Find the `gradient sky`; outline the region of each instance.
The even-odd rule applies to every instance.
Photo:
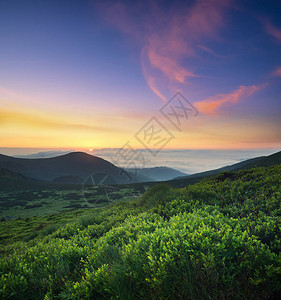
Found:
[[[143,147],[134,136],[154,115],[175,137],[165,148],[198,149],[281,149],[281,1],[198,0],[192,1],[76,1],[67,0],[53,1],[30,1],[0,0],[0,147],[29,148],[60,148],[83,149],[109,147],[121,147],[128,139],[134,148]],[[178,132],[158,111],[178,90],[199,110],[198,116],[188,119]]]

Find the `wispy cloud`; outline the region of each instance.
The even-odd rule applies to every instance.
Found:
[[[274,37],[275,41],[281,44],[281,29],[275,26],[268,20],[262,20],[265,29],[267,33],[273,37]],[[281,76],[281,67],[279,66],[273,71],[271,75],[275,77],[277,77]]]
[[[267,86],[267,84],[263,84],[261,85],[241,86],[237,89],[227,94],[221,94],[213,96],[203,100],[199,101],[194,104],[198,109],[200,113],[213,115],[218,113],[218,111],[223,105],[228,104],[235,104],[239,102],[242,98],[247,97],[252,95],[261,89]]]
[[[281,67],[279,67],[275,69],[272,73],[273,76],[277,77],[281,76]]]
[[[219,58],[225,59],[226,57],[226,56],[218,54],[213,50],[203,45],[197,45],[197,49],[198,48],[209,54]]]
[[[166,9],[154,2],[145,1],[132,4],[116,3],[112,6],[103,4],[99,6],[103,16],[107,22],[139,44],[141,48],[141,64],[143,73],[151,90],[163,100],[165,100],[163,93],[165,87],[169,86],[176,87],[187,82],[192,78],[200,76],[190,65],[188,61],[192,58],[194,60],[198,55],[198,45],[203,49],[202,47],[210,53],[214,52],[210,49],[202,45],[204,38],[217,38],[219,29],[225,24],[224,15],[225,11],[231,6],[231,0],[195,0],[192,5],[188,4],[180,5],[180,9],[177,5],[168,5]]]
[[[265,23],[264,24],[266,32],[270,35],[273,36],[278,43],[281,43],[281,29],[278,28],[273,25],[272,24],[272,23],[267,20],[263,22]]]
[[[166,101],[166,97],[160,92],[159,87],[158,89],[159,84],[157,84],[157,78],[156,76],[152,76],[149,71],[148,71],[146,66],[144,62],[144,61],[141,62],[142,70],[143,74],[146,80],[148,85],[153,92],[161,99],[164,101]]]

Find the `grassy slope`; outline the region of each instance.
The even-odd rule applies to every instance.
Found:
[[[217,169],[203,172],[187,176],[182,177],[172,180],[168,181],[169,184],[176,187],[183,187],[188,184],[192,184],[196,183],[205,178],[214,176],[222,172],[230,172],[250,169],[256,167],[269,167],[269,166],[281,164],[281,151],[268,156],[259,157],[250,159],[231,165],[227,166]]]
[[[28,232],[29,224],[25,225],[24,241],[2,247],[2,259],[0,263],[0,296],[4,299],[77,299],[109,298],[134,299],[140,298],[145,299],[277,299],[277,295],[281,293],[281,195],[280,191],[281,179],[281,165],[267,168],[258,168],[232,173],[222,173],[214,178],[178,190],[165,185],[156,185],[137,200],[126,203],[122,202],[99,209],[79,210],[47,217],[36,218],[31,225],[36,233]],[[19,228],[26,220],[4,222],[0,225],[13,235]]]

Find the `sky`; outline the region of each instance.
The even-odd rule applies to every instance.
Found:
[[[94,1],[87,0],[33,1],[0,0],[0,147],[16,154],[24,154],[28,148],[49,149],[74,149],[85,150],[105,148],[120,148],[129,143],[131,148],[147,148],[154,156],[162,149],[262,149],[280,150],[281,142],[281,1],[204,0],[182,1]]]

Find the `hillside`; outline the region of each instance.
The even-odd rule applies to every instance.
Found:
[[[20,235],[21,242],[9,243],[1,248],[0,271],[0,296],[4,299],[169,299],[278,299],[281,292],[280,273],[281,255],[281,196],[280,192],[281,180],[281,166],[278,165],[266,168],[257,168],[230,173],[226,176],[222,173],[211,179],[180,189],[176,189],[164,184],[159,184],[150,189],[141,197],[130,202],[121,202],[100,209],[77,210],[39,217],[0,222],[1,241]]]
[[[214,175],[224,171],[225,172],[247,169],[254,167],[264,167],[281,163],[281,151],[271,155],[254,158],[231,165],[216,169],[190,175],[186,175],[178,170],[166,167],[142,168],[136,174],[135,170],[125,168],[125,172],[111,163],[101,158],[81,152],[73,152],[63,155],[50,158],[31,159],[23,158],[16,158],[0,154],[0,167],[10,171],[16,174],[19,181],[23,178],[33,179],[36,181],[46,181],[61,184],[79,184],[84,183],[92,185],[93,184],[119,184],[140,183],[144,182],[150,185],[156,181],[168,181],[171,185],[180,187],[198,182],[204,178]]]
[[[264,156],[250,159],[231,165],[216,169],[208,171],[198,173],[186,176],[181,176],[172,180],[168,181],[171,185],[179,187],[187,186],[185,185],[189,184],[193,184],[205,178],[218,174],[222,172],[227,172],[243,170],[252,168],[257,167],[266,167],[274,165],[278,165],[281,164],[281,151],[268,156]]]
[[[19,173],[16,173],[8,169],[0,167],[0,188],[2,183],[3,184],[7,182],[23,181],[32,181],[35,179],[29,178]]]
[[[186,176],[186,174],[172,168],[166,167],[162,166],[164,167],[158,167],[146,168],[138,169],[137,172],[138,175],[141,175],[151,179],[151,180],[158,181],[164,181],[168,180],[173,179],[180,176]],[[124,169],[129,172],[134,172],[134,170],[132,169]]]

